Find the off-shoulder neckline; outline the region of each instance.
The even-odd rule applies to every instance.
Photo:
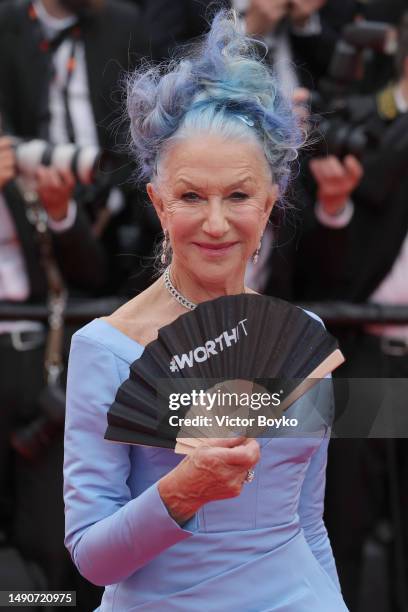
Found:
[[[129,363],[133,363],[136,359],[140,358],[146,346],[141,344],[108,322],[100,318],[96,318],[79,330],[77,334],[90,340],[106,347],[112,352],[120,358],[125,360]]]
[[[135,344],[143,349],[147,348],[143,345],[120,330],[120,329],[108,322],[104,319],[100,318],[98,318],[94,320],[97,321],[105,325],[121,336],[125,338],[134,344]]]

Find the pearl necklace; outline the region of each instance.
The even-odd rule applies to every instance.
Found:
[[[164,283],[166,288],[169,292],[175,299],[178,302],[184,307],[190,310],[194,310],[198,305],[189,300],[179,292],[174,286],[171,280],[170,275],[170,266],[168,266],[164,273]]]

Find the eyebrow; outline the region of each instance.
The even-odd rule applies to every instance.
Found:
[[[233,190],[247,182],[254,183],[254,179],[249,176],[245,177],[229,185],[227,185],[225,189],[229,191]],[[175,184],[176,188],[180,185],[184,185],[188,188],[195,190],[199,190],[203,188],[186,179],[180,178]]]

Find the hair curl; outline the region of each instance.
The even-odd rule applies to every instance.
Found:
[[[270,68],[259,55],[259,43],[249,38],[239,31],[235,14],[231,11],[221,11],[215,16],[210,30],[201,43],[192,47],[192,51],[180,59],[174,59],[158,66],[149,66],[136,70],[127,83],[127,110],[130,118],[132,147],[138,165],[138,178],[142,181],[154,179],[160,156],[169,144],[176,139],[202,132],[207,133],[213,132],[229,137],[243,138],[256,137],[263,150],[271,171],[273,180],[279,185],[281,197],[286,189],[293,161],[297,158],[299,147],[304,143],[304,136],[291,104],[280,92],[276,78]]]

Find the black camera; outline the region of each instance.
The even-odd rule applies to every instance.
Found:
[[[333,155],[341,159],[350,154],[361,160],[367,151],[372,150],[378,145],[381,137],[378,122],[372,121],[375,110],[376,101],[374,97],[360,96],[354,96],[336,99],[326,104],[318,94],[314,93],[312,97],[312,107],[317,126],[318,136],[314,144],[314,154],[318,156]]]
[[[380,135],[376,133],[376,126],[371,126],[367,120],[375,109],[375,100],[365,96],[349,95],[350,88],[362,75],[364,55],[367,51],[393,55],[397,49],[397,41],[395,29],[387,23],[361,21],[346,26],[336,47],[328,72],[328,77],[319,82],[319,91],[312,94],[311,100],[312,116],[318,127],[318,137],[315,149],[315,155],[324,155],[331,154],[341,158],[351,154],[361,159],[364,153],[376,146]]]
[[[343,30],[332,57],[328,72],[328,80],[323,80],[321,84],[328,94],[340,95],[345,93],[349,85],[360,78],[364,69],[364,60],[367,54],[375,52],[384,55],[395,55],[397,48],[397,33],[395,28],[389,24],[381,22],[372,22],[363,20],[347,25]]]

